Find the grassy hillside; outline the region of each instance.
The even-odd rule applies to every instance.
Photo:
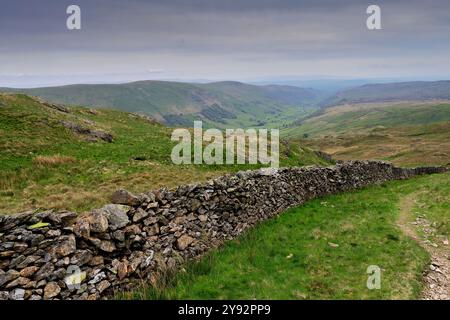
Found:
[[[312,137],[348,132],[368,132],[374,129],[390,128],[394,127],[403,126],[423,125],[438,122],[450,121],[450,101],[443,101],[441,102],[407,102],[385,103],[375,103],[353,104],[333,107],[324,110],[322,114],[316,116],[303,121],[300,126],[288,128],[284,132],[285,135],[291,137],[299,137],[305,135]]]
[[[330,135],[322,137],[309,139],[301,139],[296,141],[301,145],[319,149],[330,154],[336,159],[340,160],[361,159],[377,159],[390,161],[399,166],[440,165],[450,165],[450,122],[446,123],[394,128],[376,129],[369,133],[355,134],[346,134]]]
[[[392,161],[396,164],[409,166],[426,164],[443,165],[450,163],[450,102],[411,102],[358,104],[333,107],[325,110],[323,114],[307,119],[299,126],[286,129],[283,134],[303,145],[322,150],[330,154],[335,158],[340,160],[359,159],[380,159]]]
[[[311,106],[320,98],[320,94],[317,90],[285,86],[258,86],[245,84],[237,82],[221,82],[206,84],[200,84],[158,81],[140,81],[126,84],[76,85],[31,89],[3,89],[3,91],[15,91],[38,96],[49,101],[67,104],[100,107],[111,107],[130,112],[140,112],[145,113],[164,123],[171,125],[191,126],[194,119],[204,121],[211,126],[222,127],[278,126],[290,122],[292,118],[297,118],[310,112]]]
[[[431,224],[441,226],[439,234],[449,237],[448,203],[449,199],[450,173],[445,174],[419,177],[405,181],[397,181],[311,201],[300,207],[291,209],[279,216],[262,223],[237,239],[227,243],[220,249],[209,253],[198,262],[191,262],[173,277],[162,277],[151,286],[132,293],[119,295],[120,298],[139,299],[418,299],[421,291],[422,270],[429,264],[429,254],[402,231],[398,224],[402,199],[411,193],[421,192],[421,200],[412,207],[413,215],[426,215]],[[381,268],[381,289],[369,290],[366,285],[368,277],[367,269],[371,264]]]
[[[249,165],[235,166],[180,166],[171,164],[170,155],[174,143],[169,140],[172,130],[152,120],[137,115],[111,109],[96,110],[80,107],[70,107],[46,104],[28,96],[20,95],[0,94],[0,213],[12,213],[24,210],[39,208],[50,208],[69,209],[81,211],[107,203],[110,194],[118,188],[123,187],[133,192],[141,192],[158,188],[163,186],[172,187],[182,184],[205,180],[229,172],[258,167]],[[327,164],[309,149],[282,143],[280,161],[282,165]],[[110,135],[113,141],[108,143]]]
[[[432,82],[418,81],[416,82],[386,83],[380,84],[368,84],[344,90],[335,94],[335,95],[322,102],[322,105],[327,106],[341,105],[347,103],[383,102],[390,101],[419,100],[450,99],[450,81],[436,81]]]

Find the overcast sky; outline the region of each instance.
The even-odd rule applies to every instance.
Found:
[[[73,82],[108,82],[144,79],[181,79],[240,80],[263,79],[280,76],[317,77],[420,77],[450,78],[450,0],[338,0],[164,0],[159,1],[129,0],[0,0],[0,86],[24,86],[54,84]],[[81,6],[82,30],[71,31],[66,29],[66,9],[71,3]],[[369,31],[366,26],[366,10],[369,4],[379,4],[382,15],[382,30]]]

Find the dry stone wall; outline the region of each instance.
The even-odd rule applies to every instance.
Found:
[[[97,299],[109,297],[119,290],[131,290],[140,280],[153,281],[157,270],[177,267],[187,259],[200,256],[208,250],[234,238],[258,222],[280,213],[292,206],[299,205],[310,199],[396,179],[406,179],[419,174],[441,173],[448,169],[434,167],[409,169],[397,168],[388,163],[372,161],[351,161],[328,167],[283,168],[241,172],[216,179],[207,183],[181,186],[174,191],[163,189],[134,196],[123,189],[118,191],[111,197],[114,203],[81,215],[71,212],[27,212],[9,216],[0,216],[0,299]]]

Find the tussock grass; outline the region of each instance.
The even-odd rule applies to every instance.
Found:
[[[48,156],[38,155],[40,156],[36,156],[33,160],[33,164],[40,167],[51,167],[60,165],[64,164],[68,164],[76,162],[75,158],[70,156],[56,155]]]
[[[300,144],[329,153],[336,159],[340,160],[361,159],[371,159],[388,160],[399,166],[436,165],[443,165],[450,164],[450,102],[403,102],[356,104],[341,106],[325,109],[323,114],[305,120],[301,125],[286,129],[281,133],[287,137],[298,140]]]
[[[354,133],[349,132],[341,134],[327,136],[308,139],[302,139],[299,143],[308,147],[322,150],[330,154],[336,159],[340,160],[361,159],[375,159],[391,161],[396,165],[401,166],[440,165],[450,165],[450,122],[423,125],[402,127],[380,129],[377,135],[362,132]]]

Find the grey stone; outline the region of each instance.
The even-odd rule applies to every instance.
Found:
[[[0,276],[0,287],[1,287],[9,282],[14,280],[20,276],[20,274],[18,271],[14,270],[10,269],[12,270],[9,270],[5,273],[1,275]]]
[[[149,212],[146,211],[139,207],[133,216],[133,222],[138,222],[145,218],[149,215]]]
[[[93,255],[91,251],[89,250],[79,250],[72,256],[70,260],[70,264],[75,265],[76,265],[79,267],[83,266],[85,264],[89,263],[93,257]]]
[[[101,210],[107,218],[109,223],[109,228],[113,231],[126,226],[129,222],[129,219],[127,215],[122,206],[113,204],[112,204],[104,206]]]
[[[50,299],[55,297],[61,292],[61,288],[59,286],[56,282],[50,282],[45,286],[44,291],[44,299]]]
[[[121,189],[113,193],[111,197],[111,200],[113,204],[118,204],[132,206],[137,206],[141,203],[140,199],[131,193],[125,190]]]
[[[59,239],[60,242],[53,247],[54,253],[60,257],[64,257],[75,252],[76,250],[76,240],[74,235],[71,235],[67,236],[61,236]]]
[[[104,291],[111,286],[110,282],[106,281],[108,280],[104,280],[102,281],[97,285],[97,289],[100,294]]]
[[[86,218],[88,219],[89,223],[89,227],[90,231],[100,233],[106,232],[108,228],[109,225],[107,216],[105,214],[104,210],[100,209],[96,209],[91,212]],[[81,230],[80,233],[81,235]]]
[[[195,239],[187,235],[182,235],[177,241],[177,245],[178,249],[183,250],[184,250],[191,244],[195,241]]]
[[[25,294],[25,290],[22,288],[17,288],[13,290],[9,293],[9,299],[14,300],[24,300]]]
[[[35,275],[34,279],[37,281],[44,280],[49,277],[54,270],[55,269],[54,265],[50,262],[47,262],[47,263],[43,265]]]

